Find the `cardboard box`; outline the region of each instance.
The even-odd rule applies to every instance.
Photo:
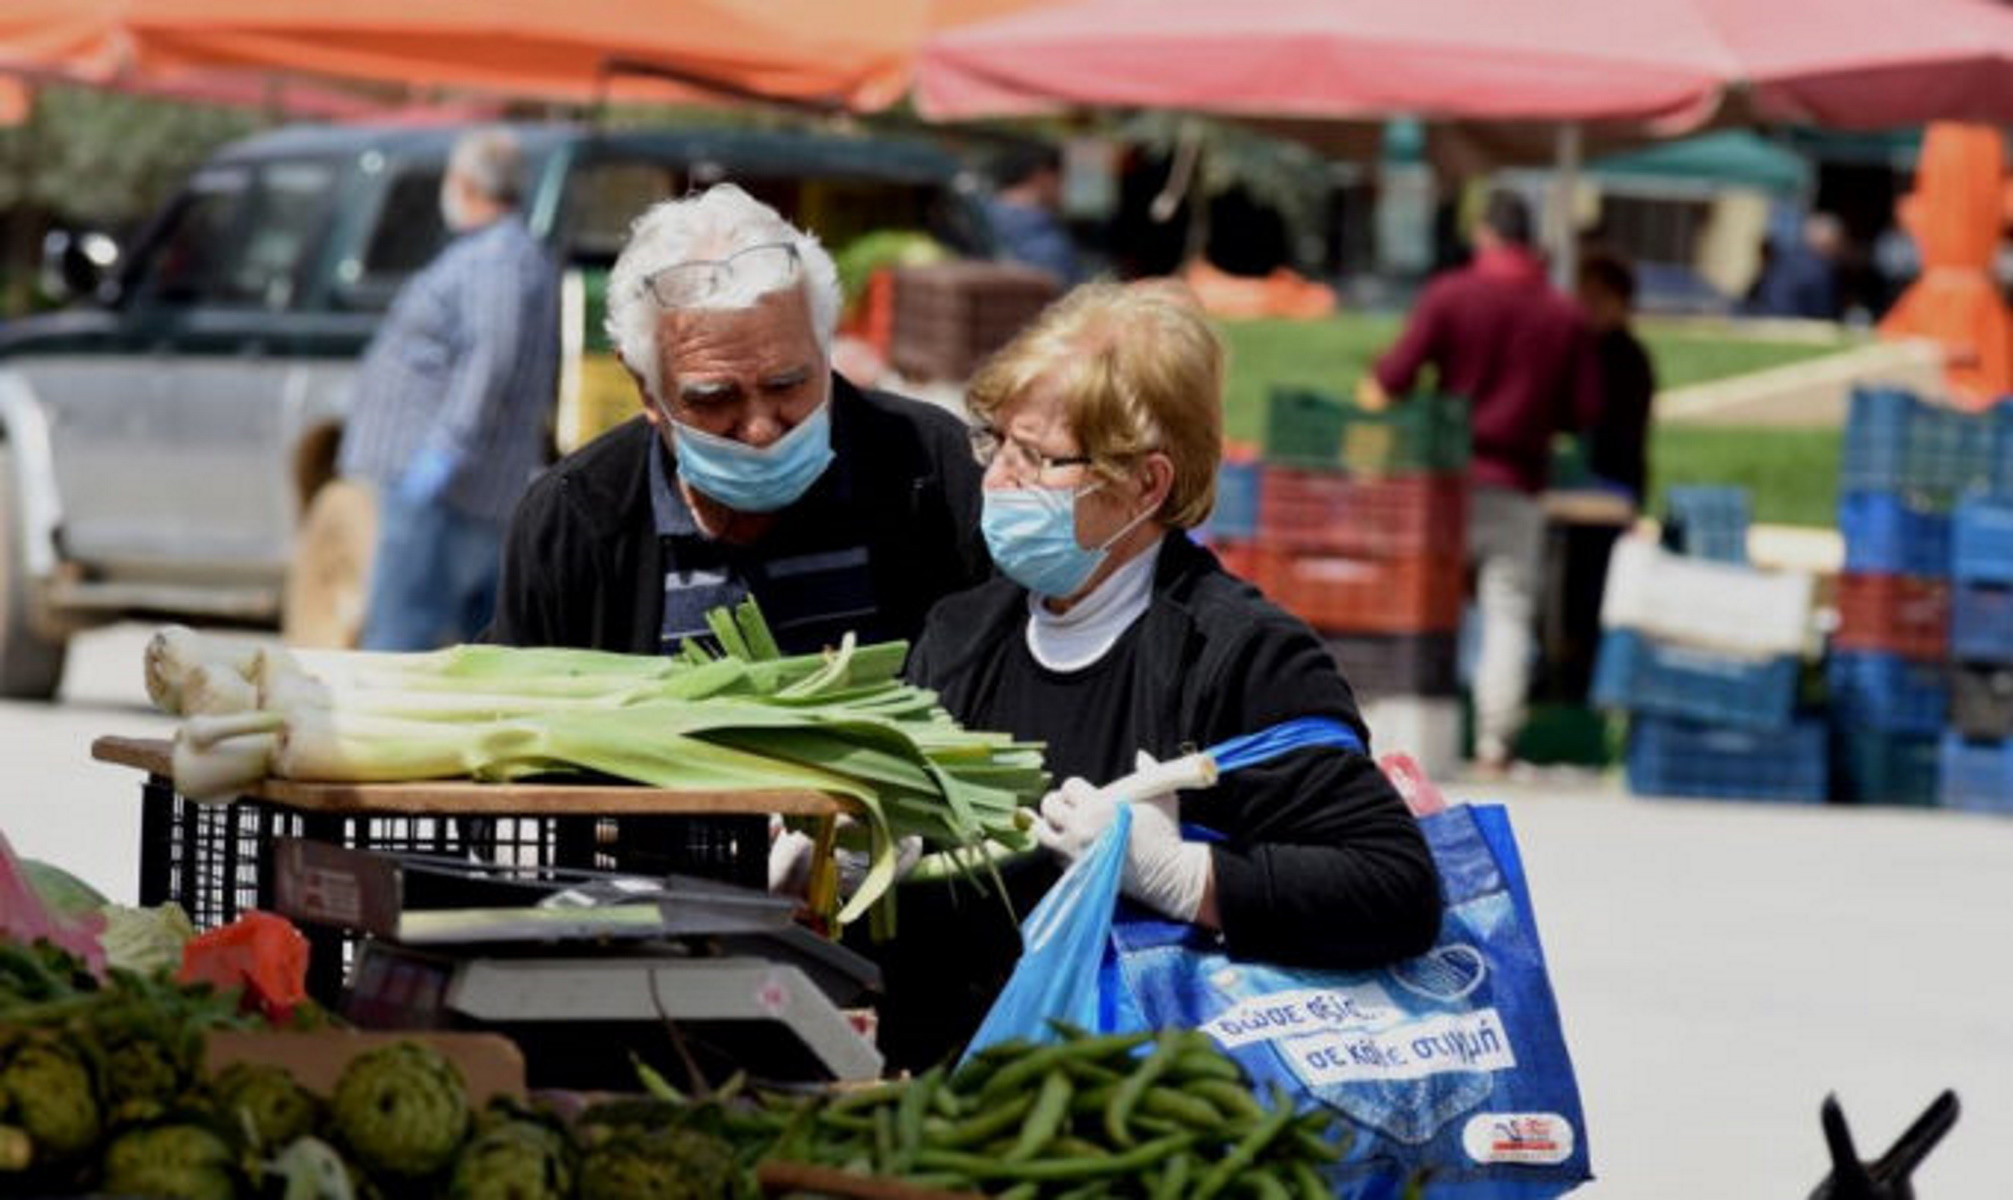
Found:
[[[525,1062],[519,1048],[510,1039],[496,1034],[437,1032],[379,1033],[343,1030],[307,1032],[255,1031],[212,1031],[207,1038],[205,1069],[212,1074],[238,1062],[275,1064],[286,1070],[300,1085],[320,1095],[329,1096],[349,1062],[362,1053],[401,1041],[419,1042],[438,1051],[461,1071],[472,1105],[479,1107],[498,1095],[520,1100],[526,1096]]]

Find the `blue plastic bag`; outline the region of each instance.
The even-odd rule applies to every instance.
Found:
[[[988,1045],[1016,1039],[1039,1043],[1058,1039],[1052,1020],[1084,1029],[1100,1028],[1100,991],[1097,980],[1109,942],[1132,819],[1131,807],[1120,804],[1114,820],[1087,852],[1076,860],[1026,917],[1021,926],[1023,949],[1020,962],[971,1041],[967,1056]]]
[[[1323,1105],[1339,1114],[1351,1136],[1347,1155],[1329,1177],[1337,1195],[1372,1200],[1398,1196],[1408,1179],[1422,1178],[1428,1200],[1532,1200],[1561,1195],[1591,1176],[1581,1107],[1507,814],[1498,806],[1461,805],[1420,819],[1442,877],[1445,908],[1440,938],[1426,955],[1372,971],[1327,971],[1233,960],[1204,932],[1121,905],[1099,932],[1099,908],[1108,914],[1118,897],[1119,862],[1080,876],[1059,915],[1081,925],[1068,934],[1044,927],[973,1043],[973,1050],[1006,1038],[1037,1034],[1051,1017],[1107,1032],[1176,1027],[1204,1029],[1240,1064],[1259,1091],[1275,1083],[1305,1109]],[[1121,840],[1108,833],[1079,866]],[[1023,929],[1036,928],[1044,901]]]

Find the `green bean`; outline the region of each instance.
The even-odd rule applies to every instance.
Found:
[[[1221,1110],[1225,1116],[1234,1120],[1256,1121],[1263,1118],[1265,1111],[1246,1087],[1216,1079],[1205,1079],[1184,1083],[1183,1087],[1186,1092],[1207,1101]]]
[[[1070,1056],[1081,1054],[1080,1043],[1058,1043],[1032,1050],[1023,1057],[999,1069],[979,1091],[980,1098],[987,1099],[1010,1093],[1023,1087],[1033,1085]]]
[[[1237,1178],[1238,1185],[1257,1200],[1293,1200],[1292,1193],[1277,1177],[1262,1169],[1245,1171]]]
[[[1235,1061],[1229,1058],[1212,1044],[1206,1049],[1189,1048],[1182,1051],[1176,1063],[1174,1074],[1184,1080],[1214,1080],[1231,1083],[1241,1083],[1244,1077],[1241,1069]]]
[[[1340,1161],[1345,1153],[1343,1147],[1319,1133],[1315,1132],[1304,1125],[1294,1127],[1290,1135],[1304,1155],[1318,1162],[1330,1163]]]
[[[893,1171],[896,1153],[896,1139],[894,1113],[886,1106],[874,1109],[872,1124],[874,1159],[878,1172]]]
[[[995,1200],[1036,1200],[1040,1193],[1040,1184],[1035,1182],[1024,1182],[1015,1185],[1000,1193]]]
[[[1036,1098],[1032,1092],[1022,1094],[991,1109],[967,1118],[936,1143],[940,1148],[953,1149],[981,1144],[1005,1130],[1017,1125],[1033,1106]]]
[[[1163,1040],[1138,1068],[1121,1083],[1104,1112],[1104,1127],[1114,1145],[1131,1146],[1136,1142],[1127,1125],[1130,1113],[1153,1082],[1171,1066],[1177,1052],[1174,1042]]]
[[[896,1082],[884,1082],[875,1085],[846,1092],[834,1099],[826,1106],[828,1112],[843,1113],[863,1108],[869,1108],[886,1102],[899,1100],[907,1085]]]
[[[1095,1158],[1107,1156],[1111,1153],[1106,1147],[1069,1134],[1063,1134],[1050,1143],[1048,1148],[1051,1157],[1074,1158]]]
[[[1227,1122],[1224,1114],[1206,1100],[1166,1086],[1150,1089],[1141,1099],[1137,1111],[1184,1123],[1203,1133],[1219,1133]]]
[[[1294,1159],[1289,1164],[1289,1168],[1300,1196],[1302,1200],[1329,1200],[1332,1194],[1330,1189],[1324,1184],[1315,1168],[1302,1159]]]
[[[1073,1089],[1067,1074],[1059,1069],[1050,1072],[1045,1078],[1030,1114],[1013,1146],[1005,1153],[1004,1160],[1010,1162],[1023,1162],[1033,1157],[1056,1136],[1068,1111]]]
[[[1181,1200],[1188,1181],[1193,1163],[1192,1157],[1186,1153],[1179,1153],[1169,1157],[1151,1191],[1152,1200]]]
[[[894,1120],[895,1149],[888,1166],[892,1173],[899,1174],[907,1168],[922,1140],[922,1127],[935,1095],[940,1090],[944,1073],[942,1067],[930,1069],[912,1082],[899,1101]]]
[[[1271,1141],[1292,1126],[1295,1114],[1290,1102],[1275,1088],[1273,1098],[1275,1107],[1271,1114],[1242,1138],[1225,1157],[1216,1163],[1199,1181],[1191,1200],[1209,1200],[1242,1172],[1248,1168]]]
[[[918,1153],[917,1162],[921,1168],[966,1172],[976,1179],[1054,1182],[1069,1182],[1096,1177],[1133,1175],[1165,1156],[1187,1149],[1194,1141],[1193,1135],[1184,1134],[1159,1139],[1139,1145],[1125,1152],[1094,1159],[1078,1158],[1055,1158],[1009,1163],[979,1155],[930,1149]]]

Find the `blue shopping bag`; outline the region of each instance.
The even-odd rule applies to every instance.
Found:
[[[1508,816],[1500,806],[1459,805],[1420,819],[1440,871],[1445,905],[1440,937],[1426,955],[1363,972],[1294,968],[1232,959],[1195,927],[1157,918],[1118,901],[1119,863],[1081,876],[1060,919],[1080,921],[1079,937],[1044,928],[1040,954],[1033,943],[972,1048],[1034,1030],[1051,1017],[1107,1032],[1176,1027],[1204,1029],[1237,1061],[1260,1091],[1275,1083],[1304,1108],[1326,1107],[1340,1116],[1350,1144],[1329,1178],[1340,1197],[1388,1200],[1416,1179],[1428,1200],[1534,1200],[1561,1195],[1591,1177],[1582,1109]]]

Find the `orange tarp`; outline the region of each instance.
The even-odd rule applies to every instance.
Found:
[[[1942,344],[1946,352],[1946,372],[1955,399],[1968,406],[1982,407],[2013,390],[2013,317],[2000,293],[1991,268],[2010,213],[2003,133],[1993,126],[1937,123],[1927,129],[1918,165],[1915,189],[1899,203],[1897,217],[1919,247],[1923,271],[1882,321],[1881,332],[1890,336],[1928,337]]]

